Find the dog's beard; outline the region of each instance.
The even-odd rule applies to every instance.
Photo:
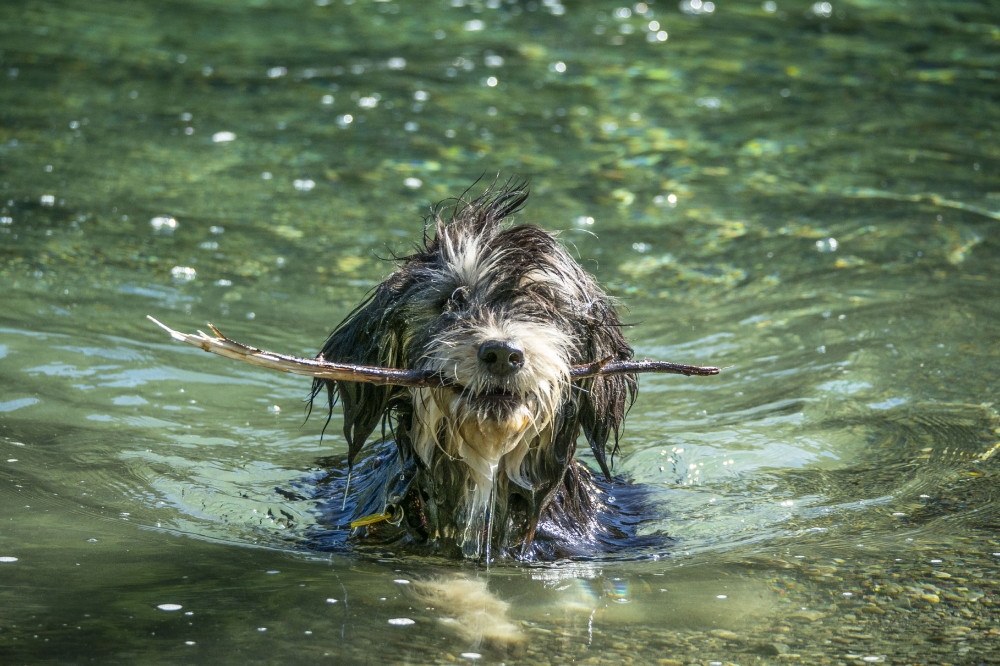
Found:
[[[461,461],[468,469],[470,482],[460,489],[462,510],[455,515],[455,539],[465,553],[480,555],[490,503],[499,476],[504,475],[514,484],[530,489],[531,483],[522,463],[532,450],[546,447],[551,442],[558,412],[566,402],[570,385],[567,337],[556,328],[532,322],[488,321],[455,328],[446,336],[438,337],[424,355],[421,367],[436,371],[456,383],[454,387],[411,389],[414,411],[411,440],[418,455],[427,467],[432,467],[437,456],[445,456],[451,461]],[[505,340],[517,345],[524,353],[524,366],[515,373],[502,377],[491,375],[478,360],[478,347],[487,340]]]

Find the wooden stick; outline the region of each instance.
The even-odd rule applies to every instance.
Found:
[[[210,336],[200,330],[197,334],[185,334],[170,328],[151,316],[146,317],[166,331],[175,339],[224,357],[283,372],[323,379],[412,387],[435,387],[455,385],[454,381],[430,370],[410,370],[328,362],[321,358],[310,359],[265,351],[232,340],[224,336],[214,325],[208,325],[216,337]],[[720,368],[695,366],[658,361],[614,361],[609,358],[593,363],[573,366],[570,371],[571,379],[576,380],[605,375],[645,373],[664,373],[705,376],[719,374]]]

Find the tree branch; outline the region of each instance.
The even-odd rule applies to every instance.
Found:
[[[456,384],[452,380],[430,370],[410,370],[327,362],[321,358],[310,359],[265,351],[232,340],[224,336],[214,325],[208,325],[216,337],[210,336],[200,330],[197,334],[185,334],[170,328],[151,316],[146,317],[166,331],[175,339],[224,357],[283,372],[323,379],[412,387],[437,387]],[[719,374],[720,368],[685,365],[660,361],[613,361],[609,358],[593,363],[573,366],[570,372],[571,378],[576,380],[605,375],[643,373],[664,373],[705,376]]]

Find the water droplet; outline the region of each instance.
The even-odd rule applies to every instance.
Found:
[[[171,275],[174,281],[181,283],[192,282],[196,277],[196,271],[194,268],[182,266],[176,266],[171,269]]]
[[[168,612],[173,612],[182,609],[182,605],[178,604],[170,603],[163,603],[165,604],[160,604],[156,607],[160,610]]]
[[[812,10],[815,15],[820,16],[826,18],[830,17],[832,13],[832,7],[831,3],[827,2],[817,2],[812,6]]]
[[[388,620],[389,625],[400,626],[406,626],[415,624],[415,621],[409,618],[392,618]]]
[[[212,137],[212,141],[216,143],[222,143],[234,141],[236,138],[236,134],[232,132],[228,131],[222,131],[214,133]]]
[[[714,12],[715,6],[713,2],[703,2],[703,0],[684,0],[680,4],[680,9],[685,13],[691,15],[709,14]]]
[[[836,251],[838,247],[838,242],[835,238],[831,238],[821,239],[816,241],[816,247],[821,252],[827,253]]]
[[[12,563],[18,561],[18,557],[8,556],[0,556],[0,562],[5,563]]]

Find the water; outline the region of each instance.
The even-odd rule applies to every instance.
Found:
[[[292,1],[126,3],[8,3],[0,9],[0,289],[0,654],[4,663],[299,663],[424,663],[467,660],[495,663],[980,663],[997,657],[997,465],[998,290],[1000,7],[996,2],[738,2],[614,6],[603,3]],[[554,229],[622,303],[639,356],[729,367],[719,378],[644,377],[615,470],[647,486],[667,516],[647,526],[676,539],[657,553],[542,565],[476,565],[385,556],[311,552],[301,544],[317,520],[313,505],[290,491],[346,452],[336,433],[319,442],[320,419],[303,422],[308,380],[242,366],[172,342],[144,319],[148,314],[185,331],[213,322],[232,338],[277,351],[311,356],[331,329],[391,267],[383,259],[417,239],[428,206],[498,172],[531,177],[533,193],[524,217]],[[427,605],[402,581],[461,580],[495,604],[480,630],[464,631],[457,601]]]

